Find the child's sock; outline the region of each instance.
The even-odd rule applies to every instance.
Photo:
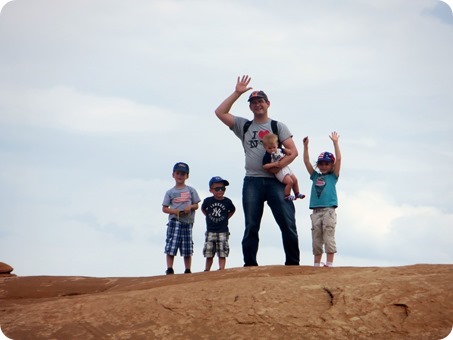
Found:
[[[305,198],[305,195],[300,193],[296,193],[295,195],[296,199],[301,199]]]
[[[320,267],[320,263],[316,263],[315,261],[314,266],[315,267]]]
[[[327,262],[326,265],[328,267],[333,267],[333,262]]]

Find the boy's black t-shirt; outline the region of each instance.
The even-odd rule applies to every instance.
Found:
[[[225,197],[221,200],[216,199],[214,196],[212,196],[205,199],[202,204],[202,210],[206,211],[206,216],[207,232],[228,232],[228,215],[235,211],[235,206],[229,198]]]

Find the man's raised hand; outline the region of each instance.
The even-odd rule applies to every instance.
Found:
[[[236,86],[235,91],[241,94],[248,91],[249,90],[253,88],[248,86],[252,78],[247,75],[243,75],[242,77],[238,76],[237,82]]]

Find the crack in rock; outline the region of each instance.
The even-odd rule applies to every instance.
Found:
[[[329,296],[330,303],[333,307],[334,303],[334,296],[332,292],[331,292],[329,288],[325,287],[323,287],[323,290],[326,291]]]

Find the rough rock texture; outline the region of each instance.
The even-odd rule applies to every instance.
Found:
[[[401,267],[371,267],[367,268],[349,267],[325,268],[272,266],[236,268],[213,272],[137,278],[52,277],[46,276],[24,277],[0,277],[0,327],[6,336],[13,339],[139,339],[166,338],[191,339],[369,339],[442,339],[448,335],[453,325],[453,265],[416,265]]]

